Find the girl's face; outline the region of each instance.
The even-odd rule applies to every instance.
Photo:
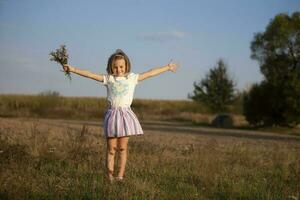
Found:
[[[113,67],[112,72],[113,70],[113,75],[116,76],[125,76],[126,72],[126,63],[124,59],[118,59],[114,61]]]

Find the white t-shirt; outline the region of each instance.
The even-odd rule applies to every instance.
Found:
[[[112,75],[106,75],[102,76],[104,77],[103,83],[107,88],[107,99],[109,103],[111,108],[118,107],[130,107],[131,104],[133,99],[134,91],[136,84],[137,86],[139,74],[131,73],[130,72],[127,76],[123,77],[116,77]]]

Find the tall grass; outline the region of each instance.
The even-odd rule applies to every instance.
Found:
[[[60,96],[58,92],[46,91],[36,95],[0,95],[0,117],[33,117],[56,118],[71,119],[94,120],[101,120],[107,108],[107,103],[105,98],[91,97],[66,97]],[[186,100],[155,100],[135,99],[132,104],[132,108],[137,115],[142,120],[173,120],[197,122],[198,121],[209,120],[202,115],[211,116],[214,115],[208,111],[210,110],[201,104]]]
[[[81,119],[97,119],[101,118],[104,111],[106,107],[106,102],[104,98],[88,97],[64,97],[60,96],[57,92],[47,91],[49,92],[43,92],[37,95],[0,95],[0,116],[5,117],[37,117],[58,118]]]

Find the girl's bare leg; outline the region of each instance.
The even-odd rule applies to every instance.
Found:
[[[120,137],[122,138],[118,138],[118,147],[119,151],[118,158],[118,177],[121,178],[124,176],[126,163],[127,159],[127,148],[129,137]]]
[[[106,162],[108,173],[108,178],[112,180],[113,179],[114,163],[115,156],[117,149],[117,138],[108,138],[107,141],[107,157]]]

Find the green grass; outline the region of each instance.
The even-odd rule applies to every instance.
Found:
[[[141,137],[132,137],[129,142],[129,154],[124,183],[109,183],[105,177],[105,141],[99,133],[99,129],[95,130],[87,126],[75,126],[61,127],[53,132],[48,130],[51,126],[41,129],[45,122],[33,122],[33,126],[27,126],[30,122],[23,122],[19,125],[3,126],[0,130],[1,139],[0,144],[0,199],[189,199],[291,199],[300,197],[300,144],[296,142],[267,141],[225,138],[217,138],[187,134],[175,134],[163,132],[149,132]],[[17,126],[32,128],[18,129]],[[4,123],[14,123],[13,119]]]

